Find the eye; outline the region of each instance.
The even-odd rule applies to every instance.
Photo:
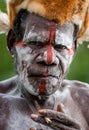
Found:
[[[55,45],[54,48],[58,50],[62,50],[69,49],[67,47],[61,44],[57,44],[59,45]]]
[[[39,48],[44,46],[44,43],[40,41],[31,41],[28,43],[27,44],[32,47],[33,46],[34,47],[38,47]]]
[[[37,41],[32,41],[28,44],[37,45],[35,46],[40,46],[41,42]]]

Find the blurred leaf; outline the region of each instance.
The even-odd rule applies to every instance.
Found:
[[[0,10],[4,11],[5,13],[7,9],[6,10],[6,5],[5,1],[7,0],[1,0],[0,3]]]
[[[75,79],[73,80],[78,80],[82,81],[87,82],[89,83],[89,48],[87,48],[87,47],[89,43],[85,43],[83,44],[78,47],[76,55],[71,65],[71,67],[69,72],[67,76],[67,78],[72,80]]]
[[[0,35],[0,80],[2,80],[14,75],[15,73],[13,65],[14,67],[13,63],[13,60],[9,52],[6,47],[6,36],[4,35]]]

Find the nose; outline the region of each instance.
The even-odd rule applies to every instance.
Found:
[[[53,45],[48,45],[40,54],[37,58],[37,62],[42,63],[43,65],[43,63],[47,65],[55,65],[59,64],[59,61],[55,53],[55,51],[53,47],[51,46]]]

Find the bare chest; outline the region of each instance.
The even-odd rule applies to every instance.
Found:
[[[37,130],[44,130],[49,129],[47,130],[52,130],[52,129],[47,127],[47,126],[42,125],[39,123],[34,122],[31,118],[31,114],[34,113],[35,113],[35,112],[30,104],[29,105],[26,101],[19,98],[17,99],[18,98],[13,98],[9,97],[11,98],[1,98],[0,101],[1,106],[0,107],[0,130],[31,130],[29,129],[33,128]]]

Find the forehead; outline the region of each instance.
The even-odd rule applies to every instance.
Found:
[[[49,39],[49,35],[51,30],[51,27],[54,26],[55,38],[55,42],[61,41],[64,45],[65,44],[64,42],[66,39],[66,42],[72,42],[74,37],[74,25],[70,22],[65,23],[64,25],[60,25],[56,22],[50,21],[44,18],[33,13],[31,13],[25,10],[21,10],[23,11],[20,11],[14,23],[14,27],[15,31],[16,32],[18,36],[16,37],[20,36],[20,40],[21,38],[24,42],[35,41],[33,40],[44,42],[48,40]],[[18,25],[17,23],[18,21]]]

